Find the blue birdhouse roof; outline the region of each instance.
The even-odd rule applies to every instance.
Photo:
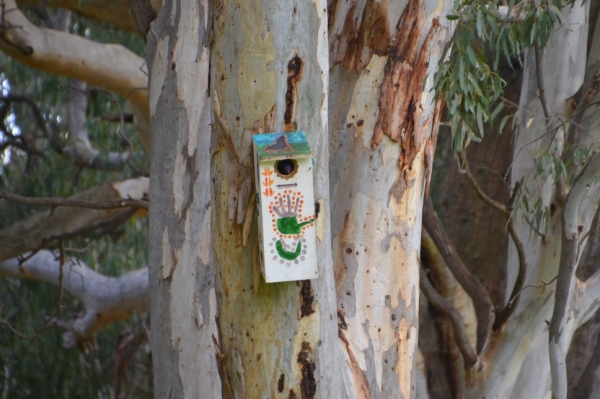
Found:
[[[311,157],[311,151],[304,131],[298,131],[294,132],[285,132],[261,134],[254,135],[253,138],[259,161],[282,159],[289,158],[307,158]]]

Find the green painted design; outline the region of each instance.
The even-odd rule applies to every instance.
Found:
[[[276,243],[276,248],[278,255],[282,258],[290,261],[295,259],[299,257],[301,253],[302,245],[303,244],[299,241],[297,244],[296,250],[294,252],[288,251],[283,248],[282,240],[278,240]]]
[[[296,235],[302,233],[302,227],[314,221],[314,219],[301,223],[298,223],[297,216],[292,216],[290,217],[284,217],[277,219],[276,223],[278,231],[283,234],[290,235]]]

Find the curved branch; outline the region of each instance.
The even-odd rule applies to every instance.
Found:
[[[464,166],[465,175],[470,184],[476,192],[483,202],[503,213],[507,218],[507,228],[512,240],[517,250],[519,262],[519,269],[517,279],[514,286],[508,304],[498,313],[493,326],[494,330],[499,329],[508,319],[513,312],[518,302],[518,294],[522,289],[524,285],[528,267],[527,262],[525,249],[515,226],[512,210],[517,199],[522,184],[517,182],[508,205],[505,205],[488,197],[478,184],[471,172],[466,158],[463,152],[458,153],[459,160]]]
[[[102,170],[120,170],[127,164],[129,164],[133,155],[133,147],[131,141],[126,138],[123,134],[124,116],[120,105],[116,97],[113,93],[103,89],[96,89],[110,94],[119,110],[119,115],[120,127],[118,132],[121,139],[128,144],[128,152],[101,152],[94,148],[89,139],[87,130],[85,129],[86,113],[88,101],[88,96],[87,85],[82,81],[71,79],[69,83],[69,117],[71,132],[74,138],[74,143],[71,145],[62,149],[61,152],[67,155],[75,164],[86,167]]]
[[[477,363],[478,359],[469,341],[464,323],[460,314],[457,309],[453,306],[440,295],[431,284],[423,268],[424,267],[420,267],[420,285],[421,291],[427,298],[432,305],[441,313],[447,316],[453,325],[455,341],[464,359],[465,369],[470,369]]]
[[[472,300],[474,305],[477,319],[477,353],[480,354],[485,347],[489,338],[494,320],[494,307],[488,292],[478,279],[472,275],[462,261],[455,249],[451,241],[446,234],[436,214],[430,197],[424,200],[423,215],[423,224],[455,278]]]
[[[64,347],[73,348],[93,338],[94,333],[103,327],[111,323],[128,317],[144,305],[149,293],[148,269],[146,268],[127,273],[117,278],[107,277],[95,272],[76,259],[67,259],[61,270],[61,260],[49,251],[41,251],[22,264],[16,258],[0,261],[0,277],[22,278],[46,282],[57,286],[61,285],[61,273],[63,274],[62,285],[64,290],[82,301],[86,307],[85,311],[74,319],[66,320],[56,320],[56,324],[64,329],[63,340]]]
[[[49,203],[42,205],[58,206],[62,207],[49,211],[37,213],[26,219],[0,230],[0,260],[16,257],[38,248],[51,237],[59,237],[82,229],[113,217],[123,212],[121,205],[117,208],[113,207],[119,203],[143,205],[143,201],[129,200],[129,198],[140,199],[147,196],[149,178],[139,178],[118,182],[106,183],[70,197],[67,201],[78,201],[69,205],[85,206],[86,209],[79,207],[65,206],[64,199],[50,199]],[[40,206],[42,199],[27,199],[19,196],[18,200],[37,202]]]
[[[485,203],[506,215],[510,217],[510,212],[508,208],[503,204],[489,197],[477,183],[475,179],[470,170],[466,157],[463,152],[458,152],[458,156],[459,160],[464,167],[465,175],[468,181],[477,194],[481,199]]]
[[[103,87],[124,97],[143,110],[145,116],[149,121],[148,78],[143,69],[145,61],[123,46],[115,44],[100,44],[75,35],[50,29],[39,28],[28,21],[16,7],[15,0],[0,0],[3,12],[0,16],[0,49],[17,61],[45,72],[68,77],[86,82],[94,86]]]
[[[46,198],[37,198],[25,197],[8,192],[0,189],[0,197],[8,201],[14,202],[26,205],[41,206],[47,206],[58,207],[63,206],[78,207],[92,209],[117,209],[121,208],[134,207],[148,210],[148,202],[145,200],[141,200],[129,198],[116,201],[91,201],[62,198],[44,197]]]
[[[44,0],[43,4],[47,7],[53,7],[67,9],[89,19],[108,24],[130,33],[139,33],[126,0],[87,0],[83,1],[79,0]],[[40,5],[40,0],[17,0],[18,6],[36,6]]]

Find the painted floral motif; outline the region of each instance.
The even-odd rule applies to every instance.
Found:
[[[306,241],[303,234],[306,229],[314,225],[316,215],[302,216],[302,209],[304,202],[304,196],[300,191],[285,190],[281,193],[278,193],[268,207],[272,218],[272,229],[279,238],[273,238],[273,242],[269,244],[272,248],[271,253],[276,254],[272,259],[277,260],[279,257],[281,265],[287,261],[289,267],[292,261],[296,264],[303,260],[306,253],[305,246]]]
[[[273,174],[273,170],[272,170],[268,167],[266,167],[261,174],[261,175],[265,177],[261,182],[264,187],[265,187],[265,191],[262,193],[267,197],[272,196],[273,194],[273,190],[271,186],[273,185],[274,181],[269,177]]]

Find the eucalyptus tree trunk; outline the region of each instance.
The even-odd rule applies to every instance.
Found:
[[[517,138],[515,144],[511,177],[513,186],[518,181],[523,181],[522,193],[532,205],[539,199],[542,209],[549,209],[545,222],[537,226],[531,212],[520,209],[515,215],[518,234],[525,251],[525,259],[519,259],[514,243],[509,246],[507,292],[509,296],[520,269],[525,271],[524,285],[537,285],[520,291],[512,316],[491,338],[488,349],[480,356],[485,370],[469,370],[467,377],[469,398],[489,397],[566,398],[566,381],[565,356],[575,329],[593,315],[597,308],[599,276],[595,274],[586,281],[577,280],[573,275],[580,257],[574,254],[583,250],[597,206],[600,185],[588,176],[598,164],[598,156],[594,156],[586,169],[581,161],[567,162],[573,147],[589,148],[593,152],[598,150],[597,112],[589,110],[589,105],[597,96],[597,87],[592,83],[598,72],[598,54],[600,31],[596,25],[591,51],[587,48],[588,40],[589,2],[578,1],[562,10],[570,25],[556,30],[554,41],[550,41],[545,51],[530,49],[525,54],[523,85],[519,107]],[[567,177],[556,181],[552,173],[559,159],[569,166]],[[540,162],[546,174],[536,175],[535,171]],[[562,316],[553,309],[556,305],[563,310]],[[558,276],[558,283],[547,284]],[[572,116],[573,120],[562,121]]]
[[[152,155],[150,193],[150,228],[149,247],[150,303],[152,326],[151,340],[153,353],[154,386],[156,398],[221,398],[221,393],[213,337],[217,335],[215,320],[217,302],[214,286],[214,273],[211,265],[210,226],[211,199],[209,190],[210,166],[210,110],[208,81],[209,51],[207,46],[209,11],[206,2],[173,0],[165,2],[147,37],[147,60],[149,68],[150,106],[152,129]]]
[[[238,2],[218,2],[215,6],[211,55],[211,93],[214,103],[213,139],[211,144],[212,226],[220,344],[217,354],[224,398],[339,398],[343,389],[337,366],[337,329],[333,272],[330,241],[329,156],[327,125],[328,66],[327,57],[327,4],[323,1],[283,2],[276,0]],[[251,140],[255,133],[282,131],[305,130],[314,160],[314,195],[319,210],[316,221],[318,270],[319,278],[312,280],[266,284],[260,272]]]
[[[333,249],[338,307],[339,339],[344,356],[343,380],[350,398],[415,398],[419,287],[422,200],[431,171],[442,105],[435,102],[431,83],[444,46],[451,37],[454,28],[445,17],[449,13],[453,2],[408,0],[408,2],[336,1],[330,5],[330,142],[332,150],[331,181]]]

